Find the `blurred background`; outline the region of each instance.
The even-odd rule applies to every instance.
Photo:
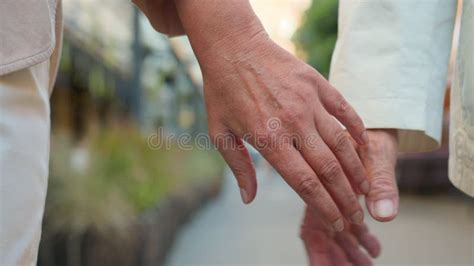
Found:
[[[174,141],[165,149],[158,149],[150,142],[174,135],[187,134],[193,141],[207,129],[202,93],[203,86],[199,67],[186,37],[169,38],[154,31],[144,16],[127,0],[106,0],[100,1],[68,0],[63,2],[65,24],[64,43],[58,78],[52,97],[52,125],[50,177],[38,266],[125,265],[306,265],[306,255],[297,235],[304,205],[271,168],[257,153],[253,152],[259,179],[259,191],[255,202],[249,206],[242,205],[235,179],[215,151],[201,149],[180,149]],[[383,224],[374,221],[366,214],[369,226],[382,242],[382,254],[374,265],[474,265],[474,202],[451,186],[447,177],[447,117],[442,148],[435,152],[415,155],[400,154],[397,176],[401,192],[400,214],[395,221]],[[252,0],[252,5],[272,38],[290,52],[303,59],[327,76],[337,34],[338,0]],[[446,115],[450,107],[446,104]]]

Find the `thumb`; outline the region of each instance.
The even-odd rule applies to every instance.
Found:
[[[360,147],[359,154],[363,163],[367,170],[368,178],[370,185],[370,190],[366,197],[366,204],[370,214],[375,219],[383,222],[393,220],[398,213],[399,205],[399,195],[396,180],[395,169],[398,151],[397,131],[393,129],[385,129],[383,130],[369,130],[369,144]]]
[[[249,204],[255,198],[257,189],[256,172],[249,153],[242,139],[228,131],[219,131],[223,133],[210,134],[212,141],[232,171],[237,180],[242,200],[245,204]]]

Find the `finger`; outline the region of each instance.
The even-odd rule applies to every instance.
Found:
[[[232,171],[237,180],[242,200],[245,204],[249,204],[255,198],[257,190],[256,172],[248,151],[243,142],[240,138],[229,132],[221,131],[226,133],[211,134],[212,141]]]
[[[353,265],[349,260],[343,249],[333,241],[332,240],[329,244],[330,248],[329,249],[329,256],[331,260],[332,265],[335,266],[351,266]]]
[[[313,266],[332,266],[329,241],[333,241],[327,237],[323,231],[316,230],[312,230],[308,228],[302,229],[302,238],[308,257],[309,261],[309,265]]]
[[[377,166],[372,169],[369,169],[369,178],[371,185],[370,191],[366,197],[366,204],[370,214],[378,221],[389,221],[394,219],[398,213],[399,205],[399,198],[394,169],[391,167],[381,166]]]
[[[381,251],[381,245],[379,241],[374,235],[369,232],[367,225],[363,224],[364,225],[352,225],[351,227],[351,231],[357,239],[359,242],[367,251],[371,256],[371,257],[375,258],[379,256]]]
[[[267,161],[276,169],[285,180],[309,206],[317,210],[323,220],[332,226],[335,231],[342,231],[344,227],[342,216],[333,200],[322,184],[313,170],[307,163],[293,145],[294,144],[285,142],[280,144],[274,149],[256,147]]]
[[[304,144],[300,146],[301,153],[320,179],[324,186],[330,194],[338,206],[339,209],[348,220],[354,223],[362,223],[364,214],[355,194],[353,189],[336,157],[334,155],[329,149],[321,138],[315,138],[314,142],[310,145]],[[309,134],[303,135],[305,139],[310,138]]]
[[[395,168],[397,157],[397,148],[395,142],[391,142],[385,138],[381,138],[378,136],[371,140],[370,144],[360,148],[359,153],[367,171],[370,184],[370,191],[366,197],[366,204],[370,214],[378,221],[389,221],[395,218],[398,212],[399,204],[399,198],[397,185],[396,183]]]
[[[314,211],[306,207],[303,221],[300,232],[300,236],[303,241],[309,260],[309,265],[314,266],[324,265],[333,266],[346,265],[349,263],[343,250],[337,246],[327,230],[326,226],[318,216],[314,215]]]
[[[352,137],[356,140],[358,144],[363,145],[368,144],[369,139],[362,120],[353,108],[338,91],[326,82],[327,86],[320,90],[319,91],[320,98],[322,103],[325,107],[327,111],[341,122],[345,126]]]
[[[351,138],[333,118],[324,110],[320,110],[317,116],[315,114],[316,126],[319,133],[324,141],[336,156],[344,170],[354,190],[361,194],[367,194],[370,188],[365,169],[357,153],[355,148],[351,142]]]
[[[369,266],[373,265],[371,260],[366,253],[365,253],[359,248],[359,244],[355,238],[352,235],[345,231],[346,232],[337,233],[335,237],[336,241],[342,248],[345,252],[350,262],[352,262],[354,266]]]

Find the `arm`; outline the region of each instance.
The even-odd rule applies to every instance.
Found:
[[[252,202],[256,194],[256,182],[255,171],[243,141],[250,143],[264,156],[308,205],[317,210],[326,223],[338,231],[344,228],[343,218],[355,223],[362,223],[363,213],[354,191],[365,193],[369,190],[365,171],[352,144],[333,116],[346,126],[352,137],[362,144],[368,142],[362,121],[347,102],[319,73],[278,46],[269,38],[247,1],[175,0],[176,11],[201,66],[204,80],[204,93],[211,138],[236,176],[244,203]]]
[[[443,107],[454,23],[456,4],[456,0],[410,1],[387,0],[383,1],[359,1],[341,0],[340,7],[338,41],[332,58],[330,81],[348,99],[364,120],[366,128],[397,128],[399,137],[399,150],[406,152],[416,152],[434,150],[440,145]]]

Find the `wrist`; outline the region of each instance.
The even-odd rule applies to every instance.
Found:
[[[261,23],[253,11],[248,1],[243,0],[239,1],[191,0],[175,0],[176,6],[180,17],[186,32],[189,38],[194,51],[200,62],[207,61],[207,57],[223,56],[230,60],[237,59],[243,53],[250,50],[258,44],[269,38]]]

